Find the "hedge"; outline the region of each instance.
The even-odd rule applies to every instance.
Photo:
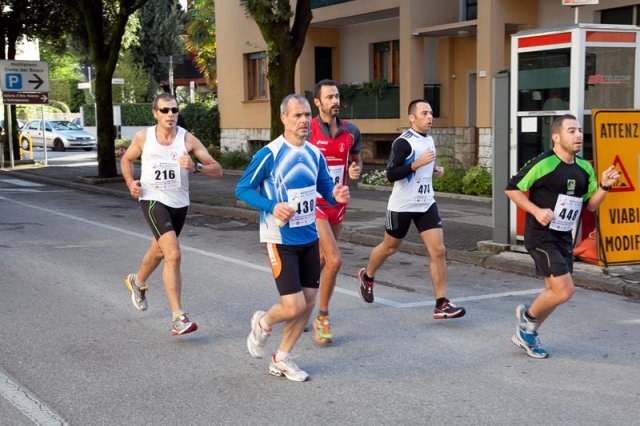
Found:
[[[187,129],[198,138],[206,146],[220,146],[220,119],[217,105],[210,106],[206,104],[195,103],[193,104],[188,104],[181,109],[180,113],[186,124]],[[120,105],[121,111],[122,126],[151,126],[155,124],[155,120],[152,113],[152,103],[141,103],[139,104],[124,104]],[[95,126],[95,121],[94,104],[89,104],[83,106],[84,116],[84,122],[86,126]]]

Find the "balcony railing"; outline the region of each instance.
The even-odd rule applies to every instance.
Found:
[[[311,0],[310,3],[310,9],[325,7],[348,2],[353,0]]]

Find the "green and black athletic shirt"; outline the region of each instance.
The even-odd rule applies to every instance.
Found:
[[[582,198],[583,206],[596,191],[598,186],[594,171],[590,163],[576,155],[574,163],[568,164],[562,161],[553,150],[548,150],[529,161],[508,182],[506,190],[520,190],[524,192],[529,191],[529,200],[539,207],[554,210],[559,195],[563,194]],[[536,247],[543,243],[561,240],[572,244],[571,230],[565,232],[552,230],[547,226],[542,226],[532,214],[527,213],[525,221],[525,247],[530,248]]]

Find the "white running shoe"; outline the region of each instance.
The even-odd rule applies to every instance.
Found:
[[[270,331],[265,330],[260,326],[259,322],[267,313],[259,310],[254,313],[251,319],[251,331],[247,339],[247,347],[250,354],[256,358],[262,358],[264,354],[266,341],[270,335]]]
[[[276,376],[285,376],[289,380],[300,382],[303,382],[309,379],[309,375],[301,369],[293,362],[291,358],[287,358],[278,362],[275,361],[275,353],[272,357],[271,362],[269,368],[269,374]]]

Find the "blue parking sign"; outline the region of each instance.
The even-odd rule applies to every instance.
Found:
[[[22,83],[22,74],[20,73],[6,73],[5,76],[5,86],[7,90],[21,90],[23,86]]]

